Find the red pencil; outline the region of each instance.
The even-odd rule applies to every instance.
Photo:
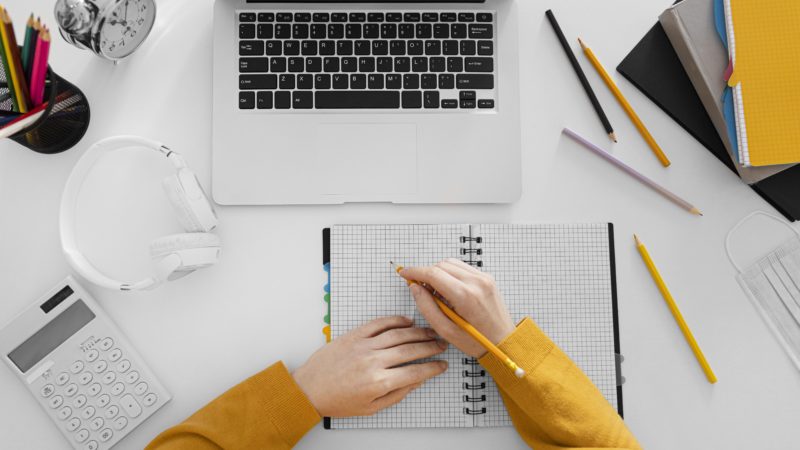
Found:
[[[36,48],[31,76],[31,100],[33,105],[37,106],[43,103],[50,45],[50,34],[47,28],[44,26],[37,39]]]

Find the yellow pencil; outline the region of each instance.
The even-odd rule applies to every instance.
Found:
[[[24,113],[28,112],[26,97],[27,86],[25,82],[24,77],[20,78],[21,73],[19,65],[19,49],[16,43],[16,39],[13,33],[13,25],[11,25],[11,20],[6,9],[0,6],[0,38],[2,38],[3,46],[7,58],[11,80],[6,80],[10,89],[13,85],[13,94],[16,98],[19,108],[19,112]]]
[[[659,273],[647,250],[638,236],[634,235],[635,242],[643,260],[666,302],[672,314],[707,378],[709,382],[713,384],[717,382],[716,377],[683,317],[665,283]]]
[[[417,284],[431,292],[440,310],[463,330],[501,361],[519,378],[525,377],[525,371],[520,367],[480,332],[446,305],[442,300],[439,294],[434,291],[427,286],[414,281],[405,280],[408,285]],[[404,268],[390,261],[391,265],[398,274]]]
[[[631,106],[589,47],[579,37],[579,42],[585,54],[616,98],[639,131],[663,166],[668,167],[671,163]]]

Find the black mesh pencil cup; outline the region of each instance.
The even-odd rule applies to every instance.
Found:
[[[47,102],[44,113],[33,123],[9,138],[33,151],[44,154],[53,154],[65,151],[73,147],[81,140],[88,128],[90,120],[90,109],[88,101],[81,90],[56,74],[48,67],[44,98]],[[0,105],[0,109],[8,111],[11,109],[11,100],[6,100]],[[4,79],[0,89],[0,95],[8,92],[7,84]],[[0,70],[0,78],[4,78]]]

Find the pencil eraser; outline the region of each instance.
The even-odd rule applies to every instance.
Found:
[[[526,372],[521,368],[517,367],[517,368],[514,373],[518,378],[522,378],[525,376]]]

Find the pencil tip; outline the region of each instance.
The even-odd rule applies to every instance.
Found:
[[[642,243],[638,236],[635,233],[634,236],[635,242],[637,245],[641,245]]]
[[[609,135],[610,139],[611,138],[613,142],[617,143],[618,141],[617,137],[615,133],[616,132],[613,132],[609,133]]]
[[[690,212],[696,215],[703,216],[702,212],[697,208],[695,207],[690,210]]]
[[[584,51],[587,47],[587,46],[583,40],[579,36],[578,41],[579,43],[583,50],[584,48]]]

